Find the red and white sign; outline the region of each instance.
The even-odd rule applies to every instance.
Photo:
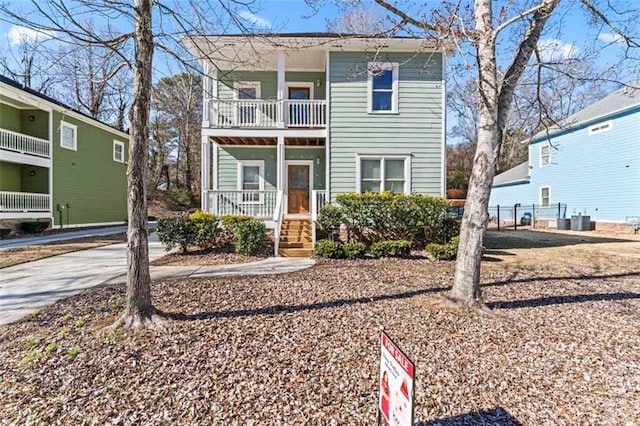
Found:
[[[380,372],[379,381],[380,385],[379,394],[379,409],[382,416],[387,422],[391,426],[413,425],[413,387],[415,376],[415,367],[413,363],[383,331],[381,334],[381,351]]]

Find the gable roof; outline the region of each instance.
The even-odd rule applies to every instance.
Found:
[[[517,183],[529,183],[529,166],[528,161],[526,161],[494,177],[493,186],[502,185],[512,184]]]
[[[584,125],[591,122],[600,121],[612,116],[632,109],[640,106],[640,89],[633,87],[625,87],[592,104],[580,111],[563,120],[557,125],[552,126],[535,134],[531,140],[533,142],[550,137],[564,131]]]
[[[127,133],[108,124],[94,118],[60,101],[45,94],[28,87],[26,87],[18,82],[5,76],[0,73],[0,82],[19,90],[20,90],[38,98],[46,101],[58,107],[57,109],[63,109],[66,113],[70,111],[81,116],[84,121],[90,121],[100,125],[108,127],[111,131],[116,132],[129,137]]]

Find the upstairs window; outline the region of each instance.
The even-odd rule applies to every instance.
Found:
[[[62,148],[73,150],[77,150],[77,126],[63,121],[60,124],[60,144]]]
[[[124,161],[124,148],[125,144],[122,142],[114,140],[113,143],[113,161],[121,163],[125,162]]]
[[[375,192],[390,191],[396,193],[409,193],[409,164],[408,157],[402,156],[390,156],[376,157],[367,156],[358,158],[356,166],[359,177],[358,182],[358,192]]]
[[[398,63],[368,63],[368,113],[398,113],[398,73],[399,67]]]
[[[550,157],[551,155],[551,149],[550,145],[547,144],[540,147],[540,166],[543,167],[549,166],[551,163]]]
[[[237,103],[237,107],[235,111],[236,117],[236,124],[240,126],[253,125],[257,125],[259,121],[259,107],[257,102],[254,101],[261,99],[261,82],[235,82],[235,95]]]

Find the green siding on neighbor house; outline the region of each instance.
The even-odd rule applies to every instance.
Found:
[[[230,147],[220,146],[218,149],[218,164],[216,176],[219,190],[238,190],[238,163],[244,160],[264,160],[265,180],[264,190],[276,190],[277,182],[277,168],[276,147],[261,148],[255,147]],[[285,160],[308,160],[313,161],[314,185],[314,189],[320,190],[325,188],[325,148],[299,148],[285,147]],[[320,164],[317,164],[317,158],[320,158]]]
[[[375,55],[366,53],[330,52],[330,104],[331,194],[333,199],[337,193],[356,191],[356,154],[411,154],[411,192],[442,195],[443,128],[444,122],[442,55],[438,53],[392,53]],[[399,91],[398,114],[370,114],[367,110],[367,62],[399,62]]]
[[[20,132],[21,125],[20,118],[20,110],[12,107],[6,104],[0,103],[0,128],[16,132]]]
[[[117,140],[125,143],[125,161],[128,161],[128,141],[125,137],[60,113],[54,112],[53,141],[53,197],[52,206],[55,225],[59,225],[59,205],[68,206],[62,216],[62,225],[113,222],[125,222],[127,217],[126,194],[126,164],[113,161],[113,141]],[[77,151],[60,147],[60,124],[61,120],[77,126]]]
[[[0,162],[0,191],[6,191],[19,192],[21,189],[21,183],[20,179],[21,175],[20,170],[20,165],[18,164],[6,162]]]
[[[18,109],[6,104],[0,104],[0,128],[44,139],[48,139],[48,133],[49,121],[48,112],[36,109]]]

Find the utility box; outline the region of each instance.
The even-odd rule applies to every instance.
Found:
[[[571,215],[571,231],[587,231],[591,230],[591,223],[590,216],[576,215]]]
[[[557,221],[557,230],[570,230],[571,228],[571,221],[570,219],[562,218],[558,218]]]

